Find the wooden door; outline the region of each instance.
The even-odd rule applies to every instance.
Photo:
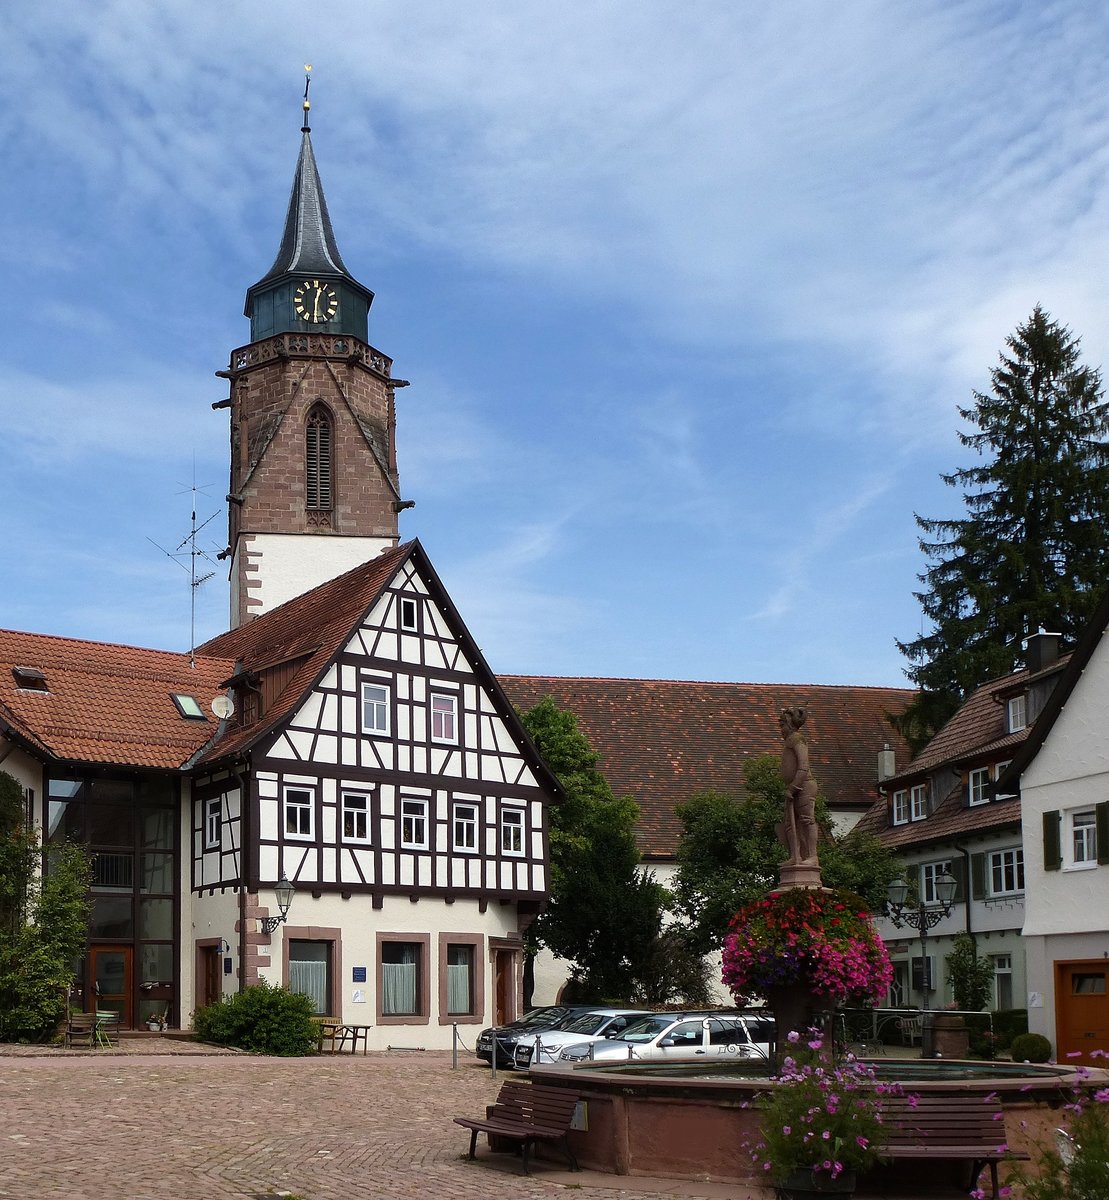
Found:
[[[206,1007],[219,1001],[222,997],[222,964],[221,945],[204,946],[202,950],[203,960],[203,986],[201,1006]]]
[[[1109,962],[1100,959],[1086,962],[1056,963],[1056,1013],[1057,1035],[1056,1058],[1060,1061],[1078,1062],[1092,1066],[1105,1065],[1103,1060],[1092,1056],[1093,1051],[1109,1051]]]
[[[92,985],[87,989],[86,1006],[87,1011],[110,1011],[119,1014],[121,1028],[133,1028],[133,948],[129,946],[95,946],[90,949],[89,976]]]

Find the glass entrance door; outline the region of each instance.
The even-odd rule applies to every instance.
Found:
[[[115,1012],[119,1014],[121,1028],[131,1028],[133,1022],[131,1000],[133,992],[133,951],[131,946],[95,946],[90,949],[90,994],[85,1003],[90,1010]]]

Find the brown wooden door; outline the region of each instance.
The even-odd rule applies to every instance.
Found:
[[[204,1007],[218,1002],[222,997],[221,947],[218,945],[203,947],[203,997],[202,1002]]]
[[[1103,1059],[1091,1057],[1094,1050],[1109,1052],[1109,961],[1094,960],[1087,962],[1057,963],[1056,998],[1057,1043],[1056,1054],[1059,1061],[1079,1062],[1092,1066],[1103,1066]]]
[[[86,1007],[87,1011],[111,1011],[119,1014],[121,1028],[133,1028],[133,948],[129,946],[96,946],[90,949],[89,974],[91,985],[87,990]]]

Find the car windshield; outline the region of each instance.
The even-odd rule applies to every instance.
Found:
[[[564,1010],[557,1008],[546,1007],[533,1010],[515,1024],[519,1027],[533,1027],[539,1025],[549,1025],[558,1019]]]
[[[596,1034],[609,1018],[596,1014],[584,1014],[560,1025],[560,1029],[567,1032],[588,1035]]]
[[[629,1025],[614,1039],[629,1042],[641,1043],[649,1041],[672,1025],[674,1021],[672,1016],[660,1016],[643,1018]]]

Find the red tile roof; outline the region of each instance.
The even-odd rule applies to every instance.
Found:
[[[229,660],[197,657],[194,666],[185,654],[21,632],[0,631],[0,719],[31,748],[60,759],[102,764],[172,769],[180,767],[211,738],[218,724],[208,708],[231,667]],[[172,692],[195,696],[207,718],[202,721],[183,717],[171,698]],[[44,674],[46,691],[18,687],[13,668],[31,668]]]
[[[749,757],[780,752],[779,711],[787,705],[804,704],[809,714],[806,728],[812,764],[823,795],[834,808],[868,805],[875,796],[877,755],[887,741],[904,760],[908,749],[886,721],[886,713],[902,711],[914,694],[906,689],[784,684],[776,685],[522,676],[500,676],[500,682],[510,700],[523,711],[550,695],[559,707],[575,713],[579,726],[600,756],[600,766],[617,795],[632,795],[641,807],[638,840],[644,855],[666,857],[675,854],[680,831],[674,805],[708,789],[742,794],[744,761]]]
[[[244,728],[231,724],[223,737],[206,751],[202,759],[207,762],[222,759],[247,747],[289,715],[326,670],[328,665],[418,543],[410,542],[392,549],[233,630],[213,638],[199,649],[202,653],[234,661],[250,672],[277,663],[300,658],[280,695],[271,699],[262,720]]]

